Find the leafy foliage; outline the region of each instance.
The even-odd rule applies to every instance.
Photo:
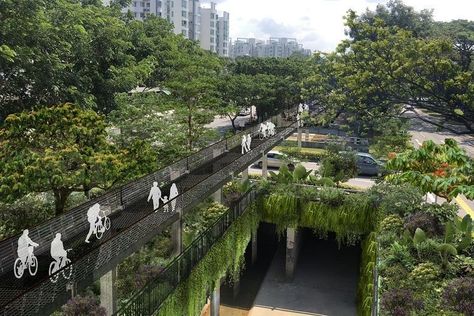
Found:
[[[209,291],[214,288],[215,283],[223,279],[226,275],[230,275],[231,280],[238,280],[239,274],[243,264],[245,251],[253,233],[255,233],[259,222],[259,217],[254,207],[248,210],[231,225],[222,238],[217,241],[202,260],[196,265],[188,279],[179,285],[177,289],[168,297],[159,310],[158,315],[174,316],[189,315],[189,316],[200,315],[203,306],[205,302]]]
[[[389,315],[394,316],[408,316],[412,312],[418,310],[422,307],[422,303],[414,297],[413,292],[408,289],[400,288],[402,289],[393,289],[383,294],[382,301],[382,305],[384,309]]]
[[[445,289],[443,295],[443,301],[451,310],[462,313],[465,315],[474,315],[474,278],[459,278],[451,281]]]
[[[114,148],[107,141],[104,119],[91,110],[83,110],[71,104],[65,104],[29,112],[25,112],[9,116],[0,132],[0,173],[0,196],[3,201],[10,202],[31,192],[45,192],[50,191],[54,192],[56,215],[63,212],[67,199],[72,192],[79,191],[87,192],[94,187],[109,187],[117,177],[123,166]]]
[[[362,250],[358,286],[358,315],[363,316],[368,316],[372,315],[372,310],[375,287],[374,286],[374,276],[376,267],[377,247],[376,235],[373,231],[365,237],[361,245]]]
[[[324,157],[321,162],[320,173],[322,177],[328,177],[333,179],[337,183],[345,181],[351,178],[357,174],[357,168],[355,155],[353,153],[345,152],[338,153],[331,153]]]
[[[67,302],[62,308],[62,314],[65,316],[80,316],[84,315],[99,316],[105,316],[106,312],[105,308],[100,305],[99,300],[95,297],[89,295],[84,297],[80,296],[81,295],[76,295]]]
[[[472,159],[460,148],[455,140],[451,139],[446,139],[444,144],[438,145],[431,141],[425,141],[419,149],[413,149],[398,155],[389,161],[388,167],[400,173],[388,176],[388,179],[397,182],[408,182],[422,189],[424,193],[432,192],[439,196],[446,198],[449,201],[454,198],[459,194],[463,194],[469,198],[474,198],[474,164]]]

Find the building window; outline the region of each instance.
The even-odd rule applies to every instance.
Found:
[[[135,0],[133,3],[133,7],[136,7],[137,6],[137,2]]]
[[[215,34],[215,31],[214,30],[210,30],[210,34],[213,35]]]
[[[210,23],[210,27],[215,27],[215,25],[214,21],[211,21]]]
[[[187,0],[182,0],[182,8],[187,8]]]
[[[214,43],[214,37],[210,37],[210,43]]]
[[[214,51],[214,45],[211,45],[210,48],[211,51]]]
[[[182,20],[182,26],[186,27],[187,25],[187,21],[186,20]]]
[[[140,2],[140,7],[144,7],[145,6],[144,2]]]
[[[143,18],[144,18],[145,14],[142,12],[141,14],[140,12],[140,17]]]
[[[187,33],[186,30],[182,30],[182,33],[185,37]]]
[[[185,17],[186,19],[187,15],[187,11],[182,11],[182,17]]]

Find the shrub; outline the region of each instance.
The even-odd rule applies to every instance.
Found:
[[[409,269],[413,266],[414,260],[409,250],[408,246],[399,243],[399,242],[395,241],[391,246],[385,258],[382,263],[387,266],[398,263]]]
[[[440,262],[439,245],[437,242],[432,239],[425,239],[427,240],[421,242],[416,245],[416,249],[419,256],[422,260],[424,260],[434,262]]]
[[[411,290],[402,288],[396,288],[388,291],[383,294],[382,299],[382,306],[387,313],[392,316],[404,316],[411,315],[411,312],[422,308],[422,302],[415,299]]]
[[[369,193],[372,197],[375,206],[376,206],[383,212],[387,214],[396,214],[403,217],[415,212],[423,201],[423,195],[418,188],[405,184],[402,186],[383,183],[370,188]]]
[[[399,216],[395,214],[393,214],[386,217],[381,221],[380,226],[380,231],[385,233],[386,232],[392,232],[397,234],[401,232],[403,228],[403,219]]]
[[[458,278],[451,281],[445,288],[443,294],[443,302],[450,310],[462,313],[465,315],[474,315],[474,278]]]
[[[319,198],[321,202],[322,203],[332,207],[340,206],[340,205],[344,204],[345,199],[345,195],[344,191],[341,190],[336,188],[328,187],[323,187],[319,192]]]
[[[439,277],[440,273],[440,268],[436,264],[429,262],[424,262],[419,264],[411,271],[409,275],[409,279],[414,281],[416,285],[417,284],[423,286],[429,283],[435,281]]]
[[[349,152],[344,152],[342,153],[331,153],[326,156],[321,162],[320,173],[322,177],[329,177],[333,179],[337,183],[345,181],[357,174],[357,170],[356,159],[354,154]]]
[[[409,272],[406,267],[399,263],[396,263],[396,264],[385,266],[380,271],[381,274],[384,278],[384,283],[387,287],[391,288],[392,287],[401,287],[402,284],[406,278]]]
[[[405,224],[404,227],[413,235],[417,228],[419,228],[423,230],[430,237],[443,235],[444,231],[443,226],[435,216],[428,213],[421,212],[417,212],[408,216],[405,220]]]
[[[444,202],[446,203],[440,204],[423,203],[420,208],[420,211],[423,212],[430,214],[435,217],[437,218],[440,223],[445,223],[449,221],[454,221],[457,215],[458,209],[458,208],[455,204],[451,204]]]
[[[139,289],[143,287],[147,284],[147,282],[157,277],[163,269],[161,266],[153,265],[144,265],[140,266],[135,276],[134,284],[136,289],[137,288]]]
[[[62,308],[63,315],[68,316],[106,316],[106,311],[104,307],[100,306],[99,300],[97,298],[90,295],[84,297],[77,295],[68,301]]]

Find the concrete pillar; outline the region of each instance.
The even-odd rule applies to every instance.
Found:
[[[287,234],[286,257],[286,263],[285,265],[286,277],[288,281],[291,281],[294,275],[294,272],[298,256],[300,244],[300,236],[298,230],[294,228],[287,228]]]
[[[309,142],[309,129],[306,129],[305,132],[305,142]]]
[[[267,154],[265,153],[263,153],[262,158],[262,177],[266,179],[268,175],[268,165]]]
[[[300,127],[298,127],[297,130],[297,139],[298,147],[301,148],[302,146],[302,131]]]
[[[213,200],[219,203],[222,203],[223,197],[222,188],[219,189],[212,194],[212,196]]]
[[[251,244],[251,261],[254,265],[257,260],[257,233],[252,233]]]
[[[211,292],[210,307],[210,316],[219,316],[220,300],[220,281],[219,279],[216,283],[216,285],[212,293]]]
[[[100,305],[104,307],[106,311],[107,316],[113,315],[117,310],[116,283],[115,285],[117,275],[116,274],[116,268],[114,268],[100,278]]]
[[[244,181],[248,180],[248,167],[246,167],[242,172],[242,182],[246,182]]]
[[[171,239],[173,247],[172,255],[173,257],[179,255],[182,251],[183,249],[182,244],[183,246],[182,239],[182,226],[181,212],[179,212],[180,216],[179,219],[174,222],[171,226]]]

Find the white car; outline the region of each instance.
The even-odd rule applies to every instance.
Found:
[[[294,170],[295,166],[295,164],[291,162],[288,156],[283,153],[276,151],[271,151],[267,153],[267,166],[270,168],[280,168],[283,164],[287,164],[287,165],[290,170]],[[263,168],[263,163],[261,159],[256,163],[259,168]]]

